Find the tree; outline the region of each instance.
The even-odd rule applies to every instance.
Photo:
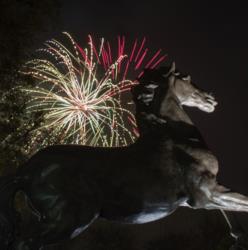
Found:
[[[0,62],[0,114],[0,138],[1,142],[0,147],[0,174],[4,172],[8,173],[14,170],[26,157],[23,148],[25,144],[28,148],[27,142],[28,138],[28,133],[35,125],[37,118],[28,116],[24,113],[26,98],[17,91],[12,89],[22,85],[32,85],[32,80],[24,77],[18,73],[20,66],[31,56],[34,49],[40,45],[48,34],[58,27],[59,22],[60,0],[45,0],[41,1],[31,0],[2,0],[0,3],[0,49],[1,53]]]

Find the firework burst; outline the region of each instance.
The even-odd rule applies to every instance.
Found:
[[[51,59],[35,59],[26,63],[21,73],[29,75],[38,80],[35,87],[21,89],[31,97],[27,106],[27,112],[36,113],[42,113],[44,122],[37,129],[33,131],[33,142],[45,131],[49,133],[49,140],[61,144],[79,144],[83,145],[116,147],[128,145],[134,141],[137,136],[137,130],[134,116],[124,103],[122,97],[124,93],[129,91],[132,86],[137,83],[134,76],[139,77],[143,74],[142,68],[154,68],[167,56],[160,56],[161,50],[157,51],[146,61],[148,50],[144,48],[145,44],[144,38],[139,46],[137,39],[133,44],[130,54],[125,53],[125,37],[118,37],[118,51],[114,53],[111,48],[110,43],[101,39],[98,46],[95,45],[90,35],[88,38],[88,46],[83,49],[78,45],[68,33],[63,33],[69,38],[71,50],[55,39],[51,40],[45,43],[45,48],[39,50],[42,54]],[[41,142],[46,146],[50,143],[46,139]]]

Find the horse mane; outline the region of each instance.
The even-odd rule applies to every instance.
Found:
[[[162,100],[166,94],[169,87],[168,83],[170,75],[171,75],[170,71],[171,67],[161,67],[158,69],[145,69],[142,77],[138,79],[139,84],[138,84],[132,88],[133,101],[134,101],[136,108],[136,113],[135,115],[138,128],[141,136],[144,134],[151,133],[153,130],[158,129],[158,126],[162,126],[165,122],[164,120],[159,117],[159,114]]]

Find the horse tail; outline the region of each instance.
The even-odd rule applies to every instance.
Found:
[[[8,176],[6,177],[0,177],[0,249],[3,250],[9,250],[11,246],[15,239],[16,228],[17,224],[17,213],[14,208],[14,197],[16,193],[19,189],[20,183],[20,179],[15,176]]]

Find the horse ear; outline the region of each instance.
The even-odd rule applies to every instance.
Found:
[[[170,73],[174,73],[176,69],[176,66],[174,60],[171,65],[170,72]]]
[[[166,77],[170,76],[170,75],[175,73],[176,67],[175,62],[172,62],[171,66],[170,67],[170,68],[167,73],[162,76]]]

